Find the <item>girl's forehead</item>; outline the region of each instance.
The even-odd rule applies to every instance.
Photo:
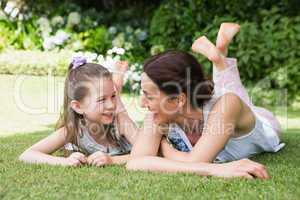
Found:
[[[115,89],[114,84],[111,78],[110,77],[107,77],[103,78],[95,78],[91,80],[91,83],[89,88],[91,92],[92,96],[93,94],[98,96],[101,95],[108,95],[115,92]]]

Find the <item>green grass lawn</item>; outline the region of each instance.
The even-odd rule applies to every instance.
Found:
[[[0,199],[128,199],[243,199],[300,199],[300,127],[299,123],[300,117],[299,108],[288,108],[289,119],[285,119],[286,114],[278,113],[282,123],[287,122],[287,128],[283,134],[283,140],[286,144],[285,148],[276,154],[265,154],[252,158],[266,165],[272,178],[266,181],[237,179],[229,180],[218,178],[204,177],[188,174],[168,174],[137,172],[127,172],[123,166],[111,166],[103,168],[87,167],[76,168],[40,165],[26,165],[17,160],[18,156],[28,147],[51,132],[59,112],[34,114],[25,112],[19,108],[14,100],[14,94],[11,90],[15,84],[16,77],[10,76],[0,76],[1,102],[0,109],[1,113],[0,124]],[[46,77],[29,77],[24,83],[24,102],[30,107],[39,108],[47,105],[45,85]],[[132,112],[137,103],[136,99],[124,94],[126,104],[128,109],[132,108],[130,114],[137,120],[141,120],[142,111]]]

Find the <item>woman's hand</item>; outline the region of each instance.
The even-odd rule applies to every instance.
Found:
[[[226,178],[241,177],[249,179],[257,178],[262,179],[266,179],[270,178],[264,165],[258,163],[250,160],[248,159],[243,159],[241,160],[235,161],[227,163],[221,164],[215,164],[211,171],[211,176],[222,177]]]
[[[100,151],[98,151],[90,155],[87,159],[87,163],[90,165],[96,166],[98,167],[106,165],[112,164],[112,160],[111,156],[108,155]]]
[[[75,152],[73,153],[68,157],[66,159],[64,163],[65,165],[70,166],[79,166],[87,163],[87,159],[85,155],[79,152]]]
[[[116,62],[115,66],[116,72],[114,72],[112,77],[113,79],[113,81],[117,89],[118,93],[121,93],[122,91],[124,75],[128,69],[128,62],[126,61],[120,61]]]

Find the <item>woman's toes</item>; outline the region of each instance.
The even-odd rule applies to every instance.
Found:
[[[221,58],[219,50],[215,47],[213,43],[212,43],[204,36],[203,36],[199,38],[193,43],[192,48],[193,51],[201,54],[207,57],[210,61],[214,62],[218,62],[220,59]]]
[[[216,46],[219,50],[223,51],[227,49],[227,47],[233,38],[236,34],[237,33],[238,33],[240,29],[240,25],[239,25],[235,23],[222,23],[220,27],[220,29],[218,33],[216,44]]]

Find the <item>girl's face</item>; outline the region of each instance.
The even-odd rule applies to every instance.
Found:
[[[116,91],[112,80],[109,78],[104,77],[104,78],[97,79],[93,79],[93,80],[89,82],[91,83],[88,87],[90,91],[90,94],[86,96],[80,104],[82,111],[85,115],[86,118],[91,122],[103,124],[109,124],[113,122],[117,102],[116,101]]]
[[[175,99],[173,99],[161,91],[159,89],[157,85],[148,77],[146,73],[142,73],[141,78],[141,87],[142,91],[141,98],[141,106],[148,109],[150,111],[154,114],[154,119],[155,123],[168,123],[173,121],[177,116],[179,109],[178,101]]]

